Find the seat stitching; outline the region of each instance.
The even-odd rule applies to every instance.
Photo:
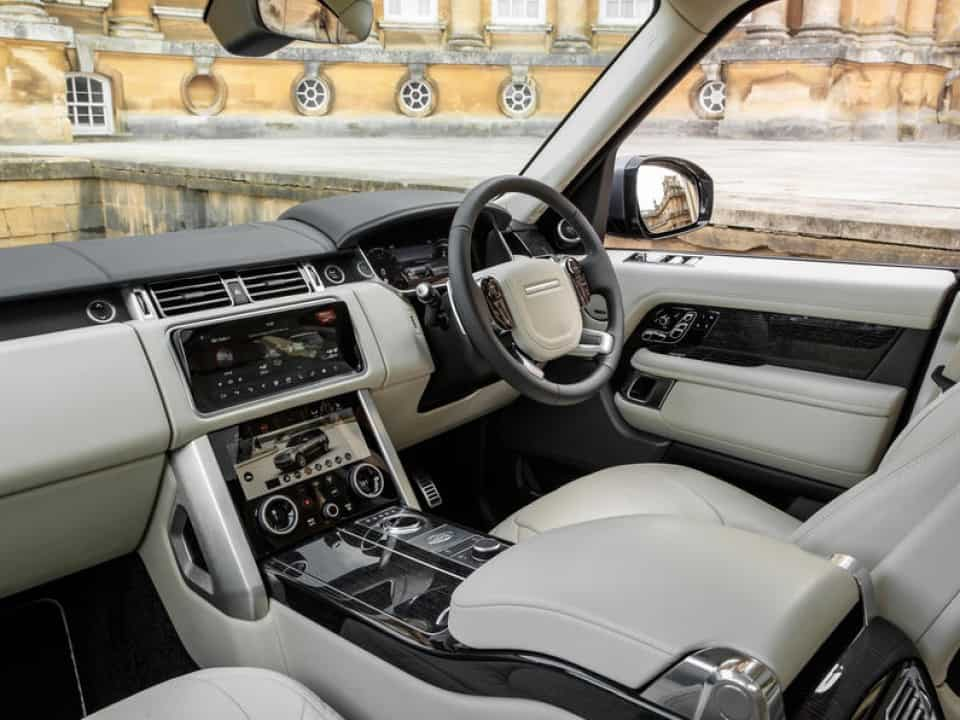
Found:
[[[200,683],[212,687],[221,694],[238,709],[242,716],[248,720],[252,720],[251,716],[246,711],[240,704],[227,690],[211,680],[199,677],[187,677],[187,681]]]

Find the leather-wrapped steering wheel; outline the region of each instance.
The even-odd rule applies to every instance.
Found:
[[[467,336],[500,377],[521,393],[544,404],[569,406],[590,398],[611,380],[623,350],[623,303],[615,271],[599,237],[586,217],[564,195],[540,181],[520,176],[498,176],[482,182],[467,194],[455,215],[449,235],[449,286],[455,311]],[[547,258],[513,257],[510,261],[473,273],[471,249],[476,221],[491,200],[506,193],[520,193],[539,199],[572,225],[582,241],[585,253],[582,259],[570,255]],[[592,358],[596,367],[584,379],[571,383],[552,382],[544,374],[543,365],[566,355]],[[605,331],[584,327],[583,308],[593,295],[603,296],[608,311]]]

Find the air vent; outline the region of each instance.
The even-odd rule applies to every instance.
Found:
[[[161,315],[167,317],[202,310],[231,306],[232,302],[220,275],[210,274],[150,284],[150,289]]]
[[[923,681],[917,669],[912,667],[904,671],[901,677],[899,686],[894,693],[892,698],[887,706],[885,716],[887,720],[931,720],[935,717],[930,698],[924,687]]]
[[[310,292],[310,288],[298,265],[285,265],[265,268],[257,268],[239,271],[238,275],[245,288],[251,300],[255,301],[276,298]]]

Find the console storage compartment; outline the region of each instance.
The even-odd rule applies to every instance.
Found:
[[[473,649],[536,653],[562,659],[629,688],[642,688],[689,654],[707,648],[725,647],[744,653],[768,665],[785,689],[858,602],[858,587],[852,577],[826,560],[784,542],[732,528],[667,517],[647,516],[606,519],[565,527],[532,538],[511,548],[471,574],[453,593],[448,629],[456,640]]]

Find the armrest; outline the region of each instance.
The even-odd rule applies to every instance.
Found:
[[[826,560],[784,542],[736,529],[668,517],[645,516],[606,519],[570,526],[539,535],[511,548],[471,575],[454,593],[449,617],[449,630],[457,640],[472,648],[534,652],[559,658],[631,688],[643,687],[688,654],[711,646],[733,648],[766,663],[785,688],[859,600],[855,579]]]

